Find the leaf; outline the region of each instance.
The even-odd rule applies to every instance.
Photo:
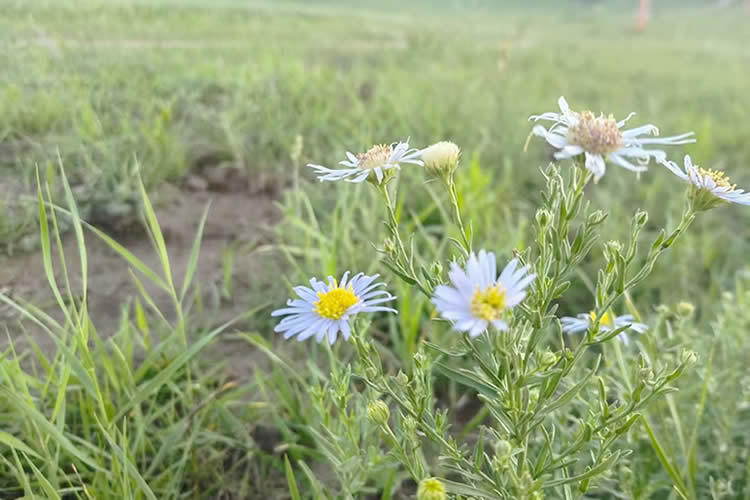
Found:
[[[3,431],[0,431],[0,442],[6,445],[11,448],[15,449],[33,457],[41,459],[41,456],[36,453],[36,452],[21,441],[15,437]]]
[[[439,362],[434,365],[436,372],[441,374],[460,384],[470,387],[490,398],[497,398],[498,392],[494,387],[479,380],[474,373],[467,370],[457,370],[446,365],[440,362]]]
[[[660,461],[671,478],[673,482],[676,491],[683,499],[687,500],[687,490],[682,479],[676,469],[667,456],[663,448],[656,437],[647,421],[646,416],[641,419],[648,434],[652,447],[656,453]]]
[[[241,315],[223,324],[191,345],[155,376],[139,387],[132,397],[118,412],[110,421],[117,421],[133,408],[143,402],[162,386],[170,380],[176,372],[205,347],[217,336],[230,326],[244,317],[246,315]]]
[[[52,423],[40,412],[26,401],[4,387],[0,387],[0,394],[27,418],[32,421],[39,427],[54,441],[64,450],[76,458],[90,467],[104,474],[108,478],[111,476],[110,472],[100,466],[90,457],[84,452],[79,449]]]
[[[301,500],[298,487],[295,479],[293,470],[292,470],[287,454],[284,457],[284,462],[286,478],[289,485],[289,490],[292,500]]]

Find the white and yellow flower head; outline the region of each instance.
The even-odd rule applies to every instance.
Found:
[[[670,137],[641,137],[645,135],[658,135],[658,128],[650,124],[627,130],[621,130],[634,113],[629,114],[624,120],[618,121],[612,116],[597,116],[590,111],[577,112],[570,109],[564,97],[560,97],[558,101],[560,113],[552,112],[531,116],[530,119],[536,121],[544,120],[554,122],[548,129],[540,125],[535,125],[532,130],[533,134],[542,137],[551,145],[558,150],[554,155],[556,159],[569,159],[583,154],[585,158],[585,167],[593,173],[596,182],[604,175],[606,170],[605,158],[616,165],[635,172],[645,171],[651,158],[660,162],[666,160],[666,153],[661,150],[647,149],[643,147],[651,144],[676,145],[696,142],[692,132]],[[636,165],[629,160],[634,158]]]
[[[287,300],[287,307],[273,311],[271,316],[285,316],[273,331],[283,333],[286,339],[296,336],[299,342],[314,336],[319,343],[326,337],[330,344],[334,343],[340,331],[345,340],[349,339],[351,332],[350,320],[358,313],[384,311],[396,313],[394,309],[379,305],[396,299],[386,291],[379,289],[384,283],[374,283],[378,275],[368,276],[360,273],[349,279],[350,272],[346,271],[339,282],[329,275],[327,284],[314,278],[310,280],[311,287],[298,286],[293,289],[299,298]]]
[[[727,202],[745,205],[750,205],[750,194],[730,183],[729,178],[721,171],[705,169],[693,164],[690,156],[686,155],[684,159],[684,170],[675,163],[670,161],[664,161],[663,164],[674,174],[691,184],[691,200],[695,209],[700,211],[710,209]]]
[[[508,310],[519,304],[526,296],[525,288],[535,279],[535,274],[528,274],[529,266],[520,267],[518,259],[511,260],[498,278],[494,253],[482,250],[476,255],[471,253],[464,269],[454,262],[449,273],[452,286],[442,285],[436,287],[432,301],[443,318],[452,321],[454,329],[461,332],[468,332],[470,336],[475,337],[486,331],[490,325],[500,331],[507,330],[506,314]]]
[[[605,312],[599,319],[599,329],[602,331],[610,331],[624,327],[637,333],[644,333],[649,327],[642,323],[635,322],[634,317],[630,315],[615,316],[609,312]],[[588,330],[597,319],[596,312],[592,311],[588,313],[579,314],[575,317],[563,317],[560,319],[564,333],[578,333]],[[627,345],[629,341],[628,335],[624,331],[616,337]]]
[[[343,180],[356,183],[362,182],[374,173],[377,183],[381,183],[395,169],[399,169],[401,163],[406,163],[419,165],[423,164],[419,157],[421,153],[418,149],[410,149],[408,142],[399,142],[389,145],[381,144],[372,146],[367,152],[355,155],[350,152],[346,153],[347,159],[339,163],[346,168],[332,169],[319,165],[313,164],[306,165],[315,171],[320,181],[336,181]]]
[[[426,148],[421,151],[421,158],[427,171],[434,175],[450,175],[457,169],[460,153],[460,149],[455,143],[448,141],[441,141]]]

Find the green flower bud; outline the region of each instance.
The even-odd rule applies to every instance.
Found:
[[[607,217],[609,215],[601,210],[597,210],[588,216],[588,223],[591,225],[596,225],[601,224]]]
[[[541,356],[539,362],[541,366],[546,367],[553,365],[557,362],[558,358],[557,354],[550,351],[545,351]]]
[[[689,302],[681,301],[683,302],[678,303],[677,308],[676,306],[676,311],[679,316],[687,318],[692,316],[695,310],[695,306]]]
[[[501,440],[496,443],[495,448],[495,456],[500,460],[506,463],[510,458],[512,454],[512,447],[511,443],[505,440]]]
[[[368,418],[374,423],[378,425],[386,425],[390,416],[389,408],[386,403],[381,400],[376,400],[371,402],[368,406],[367,411]]]
[[[536,220],[538,225],[542,228],[546,227],[552,220],[552,216],[550,212],[543,208],[539,208],[536,213]]]
[[[445,487],[441,481],[437,478],[431,477],[433,478],[427,478],[420,481],[417,492],[417,500],[445,500],[447,497]]]
[[[682,362],[689,366],[693,365],[697,362],[698,358],[697,354],[693,351],[688,350],[686,351],[685,351],[681,354],[681,358]]]
[[[399,371],[395,378],[396,382],[397,383],[404,388],[407,384],[408,386],[409,381],[408,377],[403,371],[399,370]]]
[[[641,211],[639,210],[635,215],[635,222],[638,226],[642,226],[646,224],[648,220],[648,213],[645,211]]]
[[[386,238],[384,242],[384,249],[387,255],[392,256],[396,255],[396,246],[392,239],[390,238]]]
[[[439,279],[442,275],[444,270],[443,266],[441,262],[436,261],[432,263],[430,270],[432,277]]]

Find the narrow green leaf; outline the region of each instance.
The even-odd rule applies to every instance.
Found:
[[[292,500],[301,500],[298,487],[295,479],[293,470],[292,469],[287,455],[285,455],[284,460],[285,472],[287,481],[289,485],[289,490]]]
[[[183,283],[179,299],[181,304],[183,302],[197,267],[201,244],[203,236],[204,228],[210,207],[210,202],[204,210],[194,240],[185,274]]]
[[[36,452],[21,441],[15,437],[3,431],[0,431],[0,443],[4,444],[11,448],[12,448],[39,459],[42,457],[36,453]]]

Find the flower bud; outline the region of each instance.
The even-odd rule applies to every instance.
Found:
[[[694,351],[688,350],[686,351],[685,351],[681,354],[681,358],[682,362],[689,366],[694,364],[696,363],[698,359],[697,355]]]
[[[402,426],[406,434],[413,435],[416,431],[417,426],[417,422],[414,418],[410,416],[405,416],[402,421]]]
[[[408,377],[403,371],[399,370],[399,371],[395,378],[396,382],[397,383],[401,386],[404,387],[409,384],[408,383],[409,381]]]
[[[540,228],[546,227],[552,220],[552,216],[550,212],[543,208],[539,208],[536,213],[536,221]]]
[[[648,219],[648,213],[645,211],[639,210],[635,215],[634,219],[636,224],[636,225],[641,226],[645,225],[647,223]]]
[[[683,301],[679,303],[676,308],[676,311],[679,316],[687,318],[692,316],[695,310],[695,306],[689,302]]]
[[[413,359],[416,367],[419,369],[423,368],[427,359],[425,355],[421,352],[417,352],[414,356]]]
[[[541,356],[539,361],[541,366],[545,367],[549,367],[557,362],[558,358],[557,354],[550,351],[545,351]]]
[[[390,256],[394,256],[396,253],[396,248],[395,244],[391,238],[386,238],[384,242],[384,249],[386,254]]]
[[[512,454],[512,447],[511,443],[505,440],[501,440],[496,443],[495,448],[495,455],[501,463],[507,463],[510,458]]]
[[[421,158],[428,173],[440,177],[452,175],[457,168],[460,154],[460,149],[455,143],[447,141],[442,141],[425,148],[422,152]]]
[[[588,215],[588,219],[587,221],[591,226],[600,224],[607,218],[608,214],[601,210],[597,210],[592,213]]]
[[[443,266],[441,262],[437,261],[433,262],[431,266],[430,271],[433,277],[439,279],[442,275],[444,270]]]
[[[386,425],[390,416],[389,408],[386,403],[381,400],[376,400],[371,402],[368,406],[367,411],[368,418],[374,423],[378,425]]]
[[[427,478],[420,481],[417,492],[417,500],[445,500],[447,497],[445,487],[441,481],[437,478],[431,477],[433,478]]]

